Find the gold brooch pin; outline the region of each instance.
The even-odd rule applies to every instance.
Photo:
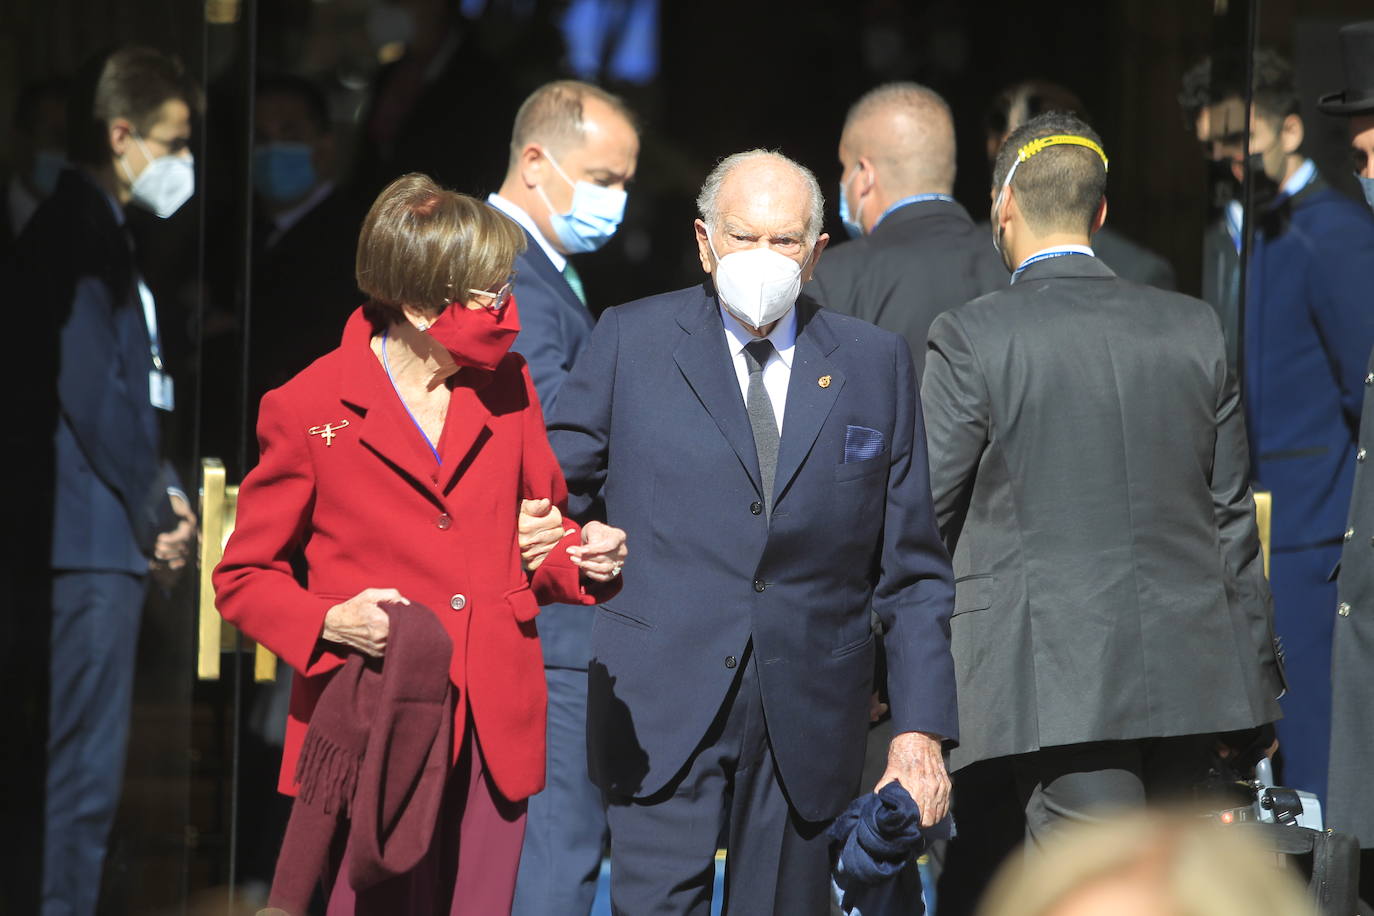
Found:
[[[337,435],[336,431],[350,425],[348,420],[343,420],[337,423],[328,423],[310,428],[307,432],[308,435],[320,435],[324,440],[327,447],[332,446],[332,441]]]
[[[832,378],[829,374],[821,376],[818,380],[818,385],[822,388],[827,388],[831,385]]]

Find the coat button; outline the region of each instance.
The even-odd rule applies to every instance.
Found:
[[[1355,533],[1355,529],[1352,527],[1346,530],[1344,534],[1344,540],[1348,542],[1354,537]]]
[[[763,504],[758,501],[753,501],[750,506],[750,512],[756,516],[761,515],[763,511]]]
[[[1374,372],[1368,373],[1365,378],[1365,383],[1367,386],[1374,385]]]
[[[467,600],[465,596],[461,594],[455,594],[450,601],[451,608],[456,611],[461,611],[467,606]]]
[[[436,520],[436,527],[441,530],[446,530],[450,528],[452,523],[451,516],[447,513],[441,513]]]
[[[725,667],[728,669],[734,669],[737,665],[737,660],[735,656],[731,655],[726,657],[725,662]]]
[[[1363,447],[1360,447],[1357,452],[1356,458],[1358,462],[1364,462],[1367,457],[1367,449]]]
[[[1349,617],[1351,610],[1351,605],[1347,602],[1341,602],[1338,606],[1338,615],[1345,617]]]
[[[761,579],[755,579],[753,582],[753,589],[757,592],[763,592],[766,588],[766,583]]]

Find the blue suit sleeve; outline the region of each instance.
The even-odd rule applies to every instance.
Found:
[[[155,490],[168,484],[162,482],[156,444],[147,437],[136,399],[149,397],[147,390],[130,391],[121,368],[114,308],[107,286],[94,277],[84,277],[75,284],[71,312],[60,333],[60,370],[57,383],[60,407],[86,459],[95,474],[118,495],[137,532],[146,533],[162,524],[170,510],[165,494],[159,499]]]
[[[571,504],[593,502],[600,498],[608,468],[613,396],[619,350],[619,324],[617,309],[613,308],[603,314],[592,333],[588,346],[564,381],[555,409],[549,412],[549,440],[562,468],[568,485]]]
[[[521,330],[512,347],[525,358],[531,378],[545,415],[551,415],[563,384],[574,361],[573,345],[560,321],[560,304],[556,293],[536,274],[527,278],[522,274],[517,283],[516,296],[520,313]]]
[[[955,591],[950,560],[937,528],[931,495],[924,425],[911,353],[903,341],[894,337],[891,357],[895,363],[896,393],[894,428],[879,579],[873,596],[873,609],[885,626],[884,644],[888,660],[888,683],[895,732],[923,731],[957,742],[958,724],[954,668],[950,645],[950,619]]]
[[[1363,212],[1333,223],[1314,243],[1315,263],[1310,281],[1315,287],[1310,298],[1316,323],[1340,389],[1343,411],[1352,429],[1359,426],[1365,387],[1366,361],[1374,342],[1374,303],[1371,299],[1370,284],[1374,274],[1374,222]]]

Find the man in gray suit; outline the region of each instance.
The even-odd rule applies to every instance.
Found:
[[[957,600],[951,625],[963,742],[951,755],[952,770],[984,759],[1009,758],[1026,812],[1028,836],[1037,840],[1063,820],[1087,818],[1098,807],[1139,805],[1186,786],[1203,773],[1214,733],[1253,728],[1277,719],[1282,680],[1247,473],[1245,429],[1216,314],[1201,301],[1121,279],[1091,254],[1090,235],[1105,217],[1106,157],[1092,128],[1074,116],[1056,113],[1036,117],[1012,133],[995,161],[993,230],[1013,285],[939,316],[931,328],[922,396],[927,423],[933,497],[942,534],[954,555]]]

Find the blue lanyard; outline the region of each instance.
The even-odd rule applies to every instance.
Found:
[[[403,407],[433,454],[437,462],[442,466],[442,459],[439,453],[401,395],[389,368],[386,345],[387,343],[388,331],[384,331],[382,339],[382,356],[384,368],[388,378]]]
[[[894,203],[882,214],[874,225],[873,230],[889,215],[899,209],[909,204],[938,200],[952,203],[957,202],[951,195],[940,193],[923,193],[904,198]]]
[[[1043,252],[1027,259],[1019,266],[1013,274],[1010,282],[1015,283],[1024,270],[1033,264],[1038,262],[1055,258],[1073,255],[1088,256],[1085,252],[1063,250]]]

